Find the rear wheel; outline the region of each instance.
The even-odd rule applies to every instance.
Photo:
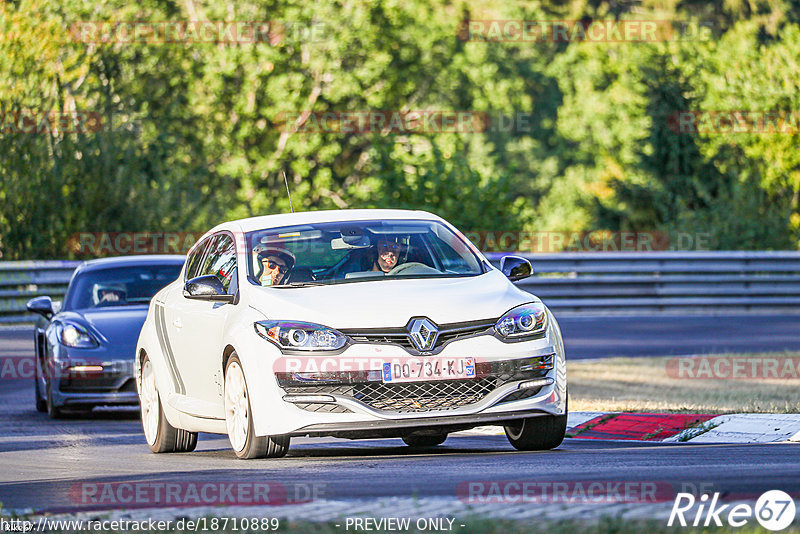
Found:
[[[142,382],[140,400],[141,419],[146,440],[152,452],[156,453],[175,452],[190,452],[195,449],[198,437],[197,433],[173,427],[168,421],[163,411],[156,385],[153,367],[147,355],[145,355],[142,364],[141,378]]]
[[[524,451],[549,450],[558,447],[562,442],[566,434],[567,418],[567,410],[565,406],[565,414],[555,416],[549,415],[518,420],[504,427],[506,435],[509,441],[516,449]]]
[[[234,351],[230,357],[226,366],[224,389],[226,423],[229,439],[233,449],[238,458],[245,459],[268,457],[284,457],[288,451],[290,440],[289,436],[256,436],[254,426],[248,389],[240,361]]]
[[[431,447],[439,445],[447,439],[447,434],[425,435],[410,435],[402,438],[407,445],[411,447]]]

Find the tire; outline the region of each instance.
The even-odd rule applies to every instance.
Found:
[[[289,448],[290,440],[289,436],[256,436],[253,421],[249,395],[246,381],[242,367],[237,355],[233,351],[226,365],[224,384],[224,394],[226,421],[226,425],[230,442],[237,457],[243,459],[284,457],[287,453]]]
[[[402,440],[410,447],[431,447],[439,445],[447,439],[447,434],[431,435],[411,435],[403,437]]]
[[[193,451],[197,445],[198,433],[176,428],[171,425],[165,416],[156,385],[153,367],[147,355],[145,355],[142,362],[142,384],[140,398],[140,409],[142,425],[146,440],[152,452],[156,453],[187,452]]]
[[[64,412],[62,408],[56,405],[52,397],[52,385],[50,381],[47,381],[46,388],[46,396],[45,407],[49,417],[52,419],[59,419],[64,416]]]
[[[35,401],[36,411],[44,413],[48,412],[47,404],[47,400],[42,396],[40,387],[39,382],[40,375],[39,374],[39,364],[37,361],[36,366],[36,370],[34,379]]]
[[[556,416],[543,416],[524,419],[514,422],[504,427],[506,435],[511,445],[518,450],[525,451],[550,450],[560,446],[566,434],[567,418],[568,411],[565,406],[565,414]]]

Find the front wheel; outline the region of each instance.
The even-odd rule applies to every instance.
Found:
[[[47,406],[47,401],[42,395],[39,381],[40,380],[39,364],[37,360],[34,380],[35,388],[34,386],[35,396],[35,406],[37,411],[44,413],[48,411]]]
[[[248,389],[240,361],[234,351],[230,357],[226,366],[224,386],[224,392],[226,423],[229,439],[233,449],[239,459],[249,459],[267,457],[284,457],[288,451],[290,440],[289,436],[256,436],[254,426]]]
[[[191,452],[196,448],[198,433],[172,427],[164,414],[156,384],[153,367],[149,357],[145,355],[142,363],[140,405],[142,425],[146,440],[152,452],[156,453],[177,452]]]
[[[565,413],[557,416],[549,415],[523,419],[514,422],[504,427],[506,435],[512,446],[521,451],[550,450],[559,446],[565,437],[567,424],[567,409]]]
[[[52,419],[58,419],[63,417],[63,411],[61,407],[55,405],[52,394],[52,386],[48,381],[46,392],[47,390],[46,403],[45,403],[48,416]]]

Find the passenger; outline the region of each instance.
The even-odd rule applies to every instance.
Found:
[[[380,237],[377,243],[377,253],[373,264],[372,271],[379,271],[387,273],[397,266],[400,260],[400,256],[403,246],[397,237],[390,238]]]
[[[256,277],[261,286],[279,285],[285,281],[289,272],[292,268],[295,262],[294,256],[289,252],[285,250],[276,248],[269,248],[258,253],[259,271]]]

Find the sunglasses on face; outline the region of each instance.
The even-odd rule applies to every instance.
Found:
[[[262,261],[269,269],[273,270],[277,268],[281,274],[285,274],[288,270],[288,266],[280,264],[271,260],[262,259]]]

